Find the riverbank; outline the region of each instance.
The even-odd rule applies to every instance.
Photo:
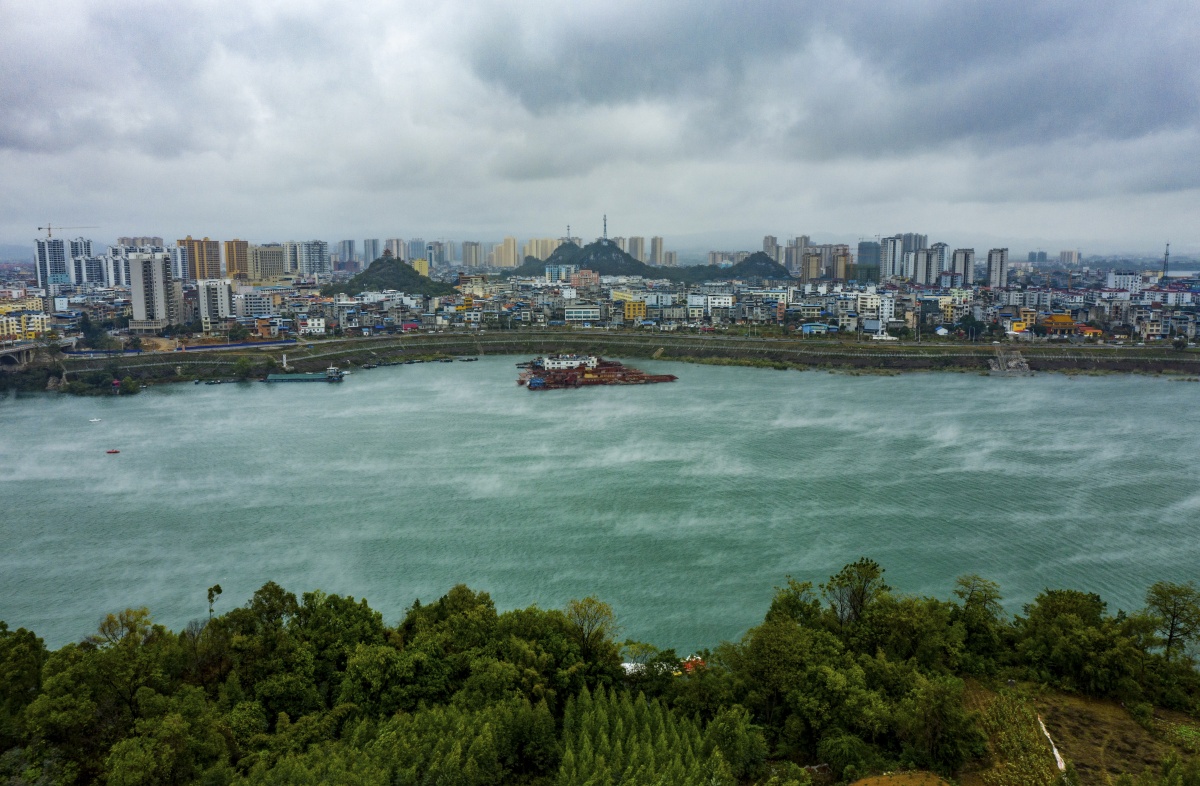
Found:
[[[210,351],[201,354],[165,352],[108,358],[61,358],[51,363],[2,372],[0,389],[27,391],[61,389],[74,393],[99,392],[113,380],[129,377],[141,384],[202,380],[260,378],[280,370],[285,353],[289,369],[318,372],[332,363],[344,367],[419,359],[431,360],[464,355],[533,355],[567,352],[709,364],[807,370],[828,369],[870,374],[921,371],[989,372],[999,352],[1020,354],[1030,371],[1081,373],[1200,374],[1200,354],[1193,350],[1180,352],[1164,347],[1124,347],[1085,345],[1041,345],[885,344],[878,342],[826,341],[681,334],[546,330],[459,334],[429,334],[318,341],[308,345],[276,346]],[[68,383],[78,381],[85,384],[62,387],[64,373]]]

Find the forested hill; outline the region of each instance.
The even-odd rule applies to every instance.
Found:
[[[523,265],[509,272],[509,276],[542,276],[547,265],[576,265],[581,269],[589,269],[603,276],[639,276],[650,279],[666,279],[687,283],[695,283],[712,280],[759,279],[785,280],[789,278],[788,270],[760,251],[729,268],[698,266],[672,268],[651,266],[637,260],[611,242],[598,240],[581,248],[573,243],[563,243],[545,262],[529,256]]]
[[[321,290],[324,295],[343,293],[353,295],[366,291],[382,291],[388,289],[395,290],[410,294],[435,295],[439,296],[454,294],[455,290],[452,285],[435,281],[420,274],[403,261],[387,257],[383,257],[372,262],[366,270],[358,274],[345,283],[327,286]]]
[[[560,610],[534,607],[498,612],[489,596],[458,585],[432,604],[415,603],[394,628],[364,601],[315,591],[299,597],[270,582],[243,606],[225,611],[218,585],[196,604],[203,619],[176,633],[154,623],[145,608],[108,616],[93,636],[50,653],[32,632],[0,626],[0,782],[16,784],[462,784],[676,784],[803,786],[812,780],[804,766],[821,767],[826,784],[898,769],[926,769],[978,783],[1065,786],[1079,783],[1074,759],[1060,776],[1032,704],[1067,692],[1088,697],[1128,723],[1102,755],[1102,767],[1163,762],[1163,770],[1138,781],[1139,786],[1200,784],[1200,764],[1163,756],[1191,749],[1199,729],[1181,713],[1197,713],[1200,684],[1190,652],[1200,635],[1200,595],[1193,584],[1155,583],[1142,610],[1113,614],[1097,594],[1047,589],[1013,619],[1003,612],[998,585],[975,575],[958,579],[950,601],[892,592],[878,563],[861,558],[816,587],[790,579],[776,591],[763,620],[740,639],[686,659],[646,643],[619,641],[613,609],[595,597],[572,601]]]

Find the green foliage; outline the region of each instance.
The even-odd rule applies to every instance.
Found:
[[[791,277],[787,269],[763,252],[756,252],[744,260],[728,268],[721,268],[705,265],[675,268],[650,266],[636,259],[613,244],[596,241],[581,248],[573,243],[563,243],[545,262],[529,256],[520,267],[506,273],[510,276],[543,276],[547,265],[565,264],[591,270],[603,276],[640,276],[652,279],[666,279],[688,283],[697,283],[710,280],[761,279],[785,280]]]
[[[122,395],[133,395],[139,393],[141,389],[141,385],[131,376],[127,375],[120,381],[119,392]]]
[[[564,722],[562,761],[555,782],[557,786],[568,786],[600,783],[623,784],[645,784],[649,783],[734,785],[735,780],[716,740],[707,744],[698,725],[677,715],[657,700],[648,701],[641,693],[633,700],[627,692],[611,691],[602,687],[593,695],[584,690],[577,701],[568,704]]]
[[[1009,693],[1003,693],[992,702],[983,717],[983,726],[991,741],[993,755],[996,760],[995,767],[982,775],[986,786],[1053,786],[1061,781],[1050,744],[1040,728],[1036,715],[1028,704]]]
[[[41,673],[48,656],[43,641],[31,632],[22,627],[12,632],[4,622],[0,620],[0,685],[3,689],[0,693],[0,751],[6,750],[18,744],[23,732],[21,716],[26,706],[36,699],[41,689]]]
[[[1183,750],[1196,750],[1196,727],[1155,721],[1153,704],[1194,710],[1200,686],[1189,651],[1195,590],[1191,585],[1155,584],[1142,611],[1112,615],[1096,594],[1047,589],[1014,620],[1004,614],[998,585],[974,575],[959,578],[950,601],[892,593],[880,565],[864,558],[839,570],[819,589],[791,578],[776,590],[762,622],[742,637],[685,660],[645,642],[615,640],[619,629],[612,607],[594,596],[572,601],[562,609],[525,608],[498,613],[490,596],[459,584],[431,605],[415,602],[398,625],[390,628],[365,600],[313,591],[300,597],[269,581],[242,606],[217,615],[220,585],[207,589],[208,615],[177,634],[155,624],[145,608],[106,617],[94,635],[49,654],[33,633],[0,626],[0,744],[0,781],[62,783],[466,783],[809,783],[810,775],[798,765],[828,764],[842,780],[894,768],[932,769],[950,777],[990,756],[987,785],[1073,783],[1073,768],[1060,775],[1029,705],[1005,693],[980,717],[965,708],[963,675],[1023,675],[1060,688],[1121,698],[1134,716]],[[1177,762],[1127,783],[1188,783],[1194,768]]]
[[[1146,603],[1161,638],[1166,660],[1170,661],[1174,652],[1185,647],[1200,636],[1200,592],[1192,581],[1182,584],[1159,582],[1151,586],[1147,594]]]
[[[380,291],[391,289],[414,295],[444,296],[454,294],[455,290],[451,285],[435,281],[420,274],[407,264],[399,260],[385,257],[373,261],[366,270],[342,284],[328,286],[322,289],[322,294],[327,296],[339,293],[356,294],[366,291]]]

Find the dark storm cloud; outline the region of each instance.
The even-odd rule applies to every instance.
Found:
[[[0,212],[0,239],[19,240],[48,217],[79,215],[72,223],[151,223],[146,232],[309,236],[350,231],[402,234],[430,227],[483,227],[496,236],[606,212],[640,224],[622,232],[694,232],[696,226],[855,233],[944,219],[1004,234],[996,220],[1084,238],[1097,225],[1088,205],[1105,199],[1106,237],[1180,235],[1195,224],[1191,190],[1200,189],[1200,6],[1192,2],[874,2],[798,0],[579,0],[358,0],[46,0],[0,3]],[[144,230],[121,225],[112,235]]]
[[[986,3],[710,3],[698,8],[680,5],[615,10],[610,14],[564,14],[549,22],[510,12],[477,34],[472,49],[476,73],[506,89],[536,114],[552,113],[573,106],[647,99],[674,102],[694,122],[709,125],[715,143],[728,144],[730,127],[741,129],[735,136],[781,146],[798,156],[879,155],[924,150],[959,141],[982,145],[1019,145],[1074,136],[1127,139],[1162,129],[1194,127],[1200,117],[1200,83],[1193,44],[1200,36],[1193,3],[1134,4],[1110,2],[1015,4],[1007,1]],[[792,107],[795,116],[782,126],[763,132],[762,116],[774,106]]]

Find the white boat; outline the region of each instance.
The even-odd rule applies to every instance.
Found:
[[[97,418],[93,418],[89,420],[89,422],[94,423],[102,422],[100,421],[103,419]]]

